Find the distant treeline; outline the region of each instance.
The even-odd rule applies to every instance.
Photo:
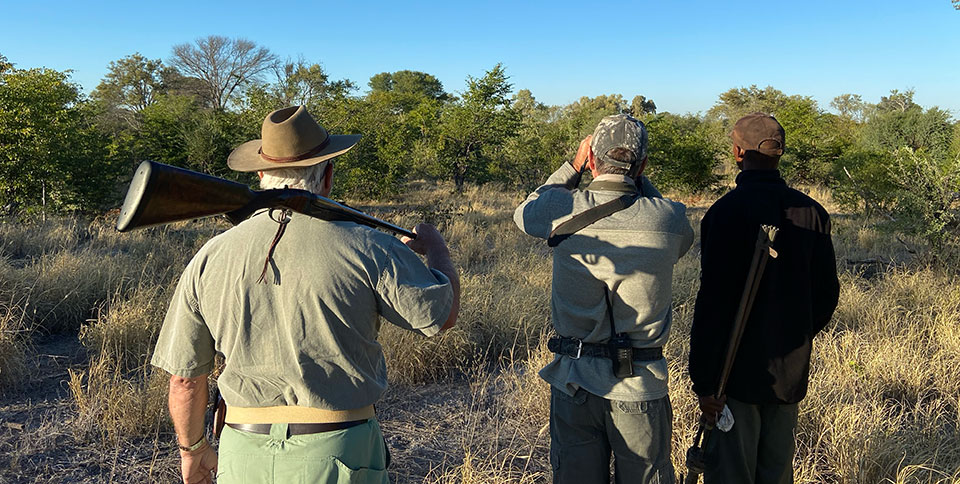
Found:
[[[889,213],[900,225],[931,236],[958,225],[956,206],[960,189],[960,126],[946,110],[914,104],[912,91],[896,91],[871,104],[855,94],[841,94],[830,103],[838,115],[826,111],[809,96],[788,95],[772,87],[733,88],[721,94],[715,105],[703,115],[677,115],[658,111],[654,101],[638,94],[629,101],[619,94],[584,97],[566,106],[544,106],[526,89],[515,90],[501,64],[476,77],[468,77],[462,91],[449,92],[432,74],[414,71],[383,72],[370,78],[364,96],[354,81],[330,79],[320,64],[302,59],[281,61],[268,49],[246,40],[212,36],[174,46],[169,60],[149,59],[135,53],[110,63],[108,73],[88,98],[69,77],[69,72],[13,66],[0,54],[0,213],[96,211],[116,205],[136,163],[148,159],[251,182],[229,171],[224,160],[235,145],[259,137],[260,124],[268,112],[289,105],[303,105],[332,133],[362,133],[362,142],[337,161],[336,196],[360,197],[402,191],[408,179],[451,179],[459,189],[466,183],[498,182],[518,188],[531,188],[574,153],[579,140],[590,133],[601,116],[627,111],[646,122],[650,135],[648,174],[661,189],[692,193],[715,188],[732,163],[727,132],[739,116],[756,110],[772,114],[785,126],[788,142],[781,169],[789,179],[829,186],[842,202]]]

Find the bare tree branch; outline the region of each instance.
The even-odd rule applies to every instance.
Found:
[[[220,110],[225,109],[238,89],[257,79],[261,73],[271,68],[276,61],[276,57],[265,47],[259,47],[251,41],[244,39],[231,39],[221,36],[212,35],[205,38],[197,39],[193,44],[185,43],[174,46],[171,64],[186,75],[200,79],[204,84],[206,93],[214,107]]]

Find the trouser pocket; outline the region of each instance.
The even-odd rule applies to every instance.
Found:
[[[560,484],[605,484],[609,482],[609,448],[603,426],[604,418],[604,400],[580,389],[572,396],[554,388],[551,394],[550,430],[551,436],[551,464],[553,471],[553,482]]]
[[[670,457],[672,441],[672,410],[669,397],[665,397],[655,400],[633,402],[621,401],[611,401],[609,426],[607,430],[611,447],[614,457],[617,482],[670,483],[674,482],[674,471]]]
[[[379,470],[368,468],[351,468],[338,459],[332,459],[334,466],[335,476],[331,475],[327,480],[313,481],[314,482],[321,482],[329,484],[389,484],[388,475],[386,470]]]

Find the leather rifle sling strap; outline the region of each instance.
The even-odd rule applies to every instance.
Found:
[[[601,219],[627,208],[635,202],[640,195],[637,193],[629,193],[621,196],[613,200],[591,208],[575,215],[571,218],[565,221],[552,230],[547,240],[548,246],[555,247],[575,233]]]

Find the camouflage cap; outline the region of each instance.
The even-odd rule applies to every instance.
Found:
[[[640,162],[646,157],[648,136],[644,123],[626,114],[620,114],[603,117],[599,122],[592,136],[591,147],[595,157],[604,163],[620,168],[628,169]],[[607,154],[615,148],[626,148],[634,154],[631,161],[625,162],[612,159]]]
[[[785,146],[785,133],[783,128],[773,116],[759,112],[755,112],[740,118],[736,123],[730,135],[736,144],[745,150],[753,150],[768,156],[778,157],[783,154]]]

